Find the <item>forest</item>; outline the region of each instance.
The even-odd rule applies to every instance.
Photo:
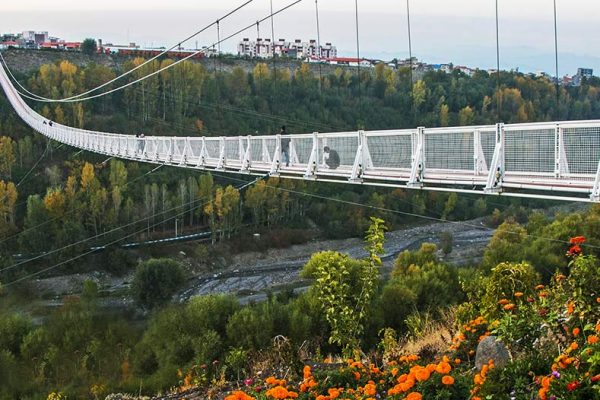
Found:
[[[302,366],[308,360],[328,359],[329,355],[370,359],[384,370],[383,354],[387,361],[406,355],[394,353],[437,330],[464,335],[456,342],[451,359],[461,359],[460,375],[441,374],[436,384],[420,390],[427,398],[475,398],[481,393],[508,399],[507,387],[516,388],[518,399],[532,398],[527,396],[538,378],[551,373],[558,355],[553,347],[539,349],[535,336],[513,346],[516,337],[544,322],[557,331],[568,325],[568,336],[560,341],[585,339],[577,353],[577,370],[563,369],[580,383],[576,394],[555,382],[543,393],[598,395],[599,363],[594,341],[592,355],[583,351],[598,328],[600,209],[595,206],[583,213],[561,213],[550,217],[544,210],[554,204],[534,201],[272,179],[260,180],[242,190],[249,177],[183,171],[103,158],[78,152],[37,135],[21,123],[4,97],[0,97],[0,397],[17,399],[103,398],[112,392],[154,394],[197,387],[232,389],[245,379],[258,379],[258,371],[289,375],[288,384],[307,383],[314,376]],[[554,119],[600,119],[600,79],[587,80],[579,87],[557,87],[546,78],[503,71],[497,79],[480,70],[472,78],[459,72],[428,72],[411,81],[408,69],[394,70],[382,64],[359,75],[338,67],[334,73],[319,77],[307,64],[294,72],[259,62],[251,72],[236,68],[224,73],[216,61],[214,71],[187,61],[125,90],[87,102],[57,105],[34,104],[49,119],[69,125],[118,133],[143,132],[146,135],[216,136],[277,133],[284,124],[290,133],[545,121]],[[187,279],[186,270],[174,259],[154,257],[154,251],[143,248],[141,261],[119,246],[130,242],[173,236],[176,222],[181,233],[210,232],[210,242],[197,257],[211,257],[216,250],[245,251],[249,235],[257,231],[270,236],[270,246],[284,247],[312,239],[364,237],[369,256],[360,260],[331,251],[314,254],[302,275],[312,284],[306,294],[291,291],[271,295],[266,302],[241,306],[234,296],[195,297],[185,304],[173,304],[171,298]],[[381,279],[378,260],[384,246],[383,232],[425,222],[422,217],[458,222],[481,217],[488,226],[498,228],[478,265],[450,266],[433,244],[398,255],[390,279]],[[63,298],[62,305],[40,318],[19,310],[35,295],[30,281],[40,276],[103,270],[117,276],[136,270],[129,294],[144,317],[134,319],[126,309],[108,313],[98,307],[101,294],[95,282],[86,282],[79,292]],[[17,77],[32,92],[55,99],[84,92],[122,73],[94,63],[80,68],[66,60]],[[473,362],[471,332],[492,332],[510,345],[512,364],[487,383],[481,375],[474,393],[467,382]],[[351,364],[334,379],[319,384],[316,375],[304,394],[335,398],[328,390],[362,386],[361,394],[379,372]],[[431,363],[446,350],[438,338],[415,357]],[[126,80],[132,81],[174,61],[156,60],[130,74]],[[585,237],[578,252],[570,252],[571,238]],[[295,390],[275,380],[260,387]],[[132,58],[123,65],[127,71],[145,60]],[[450,395],[441,375],[457,382]],[[578,312],[565,314],[564,305],[573,302]],[[537,285],[548,285],[550,295],[541,296]],[[267,396],[252,389],[238,396]],[[404,398],[403,390],[386,395]],[[389,387],[390,373],[380,378]],[[547,319],[531,319],[525,311]],[[101,253],[92,250],[94,246],[106,246]],[[286,338],[274,345],[273,337]]]

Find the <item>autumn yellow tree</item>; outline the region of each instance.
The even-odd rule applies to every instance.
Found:
[[[13,141],[10,137],[6,136],[2,136],[0,139],[0,173],[11,179],[12,173],[12,168],[16,160],[14,145]]]

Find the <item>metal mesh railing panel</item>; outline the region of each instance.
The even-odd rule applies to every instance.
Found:
[[[263,158],[263,149],[262,145],[263,139],[261,138],[251,138],[250,143],[251,148],[250,155],[252,161],[255,162],[262,162],[266,163],[270,160]]]
[[[220,156],[220,140],[218,139],[206,139],[205,142],[206,148],[207,158],[212,159],[218,160]]]
[[[600,158],[600,127],[588,127],[584,128],[563,129],[563,141],[570,174],[587,174],[595,176]]]
[[[294,142],[294,147],[296,154],[298,158],[298,163],[306,165],[309,161],[313,146],[313,136],[303,138],[296,138],[292,139]]]
[[[555,133],[553,129],[540,129],[536,130],[510,130],[505,132],[505,168],[507,173],[516,172],[547,173],[554,174],[555,154]]]
[[[158,156],[159,160],[167,160],[167,159],[169,155],[171,145],[170,140],[160,139],[158,139]]]
[[[464,131],[462,132],[440,133],[425,133],[425,165],[427,169],[469,170],[474,171],[474,160],[473,156],[474,152],[474,135],[472,131]]]
[[[388,135],[379,136],[375,135],[367,137],[367,144],[374,168],[389,168],[396,169],[398,168],[407,169],[411,168],[412,154],[412,141],[410,133],[392,136]]]
[[[183,138],[177,138],[173,139],[173,155],[176,156],[182,156],[185,150],[186,140]]]
[[[188,160],[192,160],[197,161],[197,160],[201,153],[202,147],[202,140],[198,138],[190,138],[188,141],[188,147],[189,145],[188,152],[189,152],[188,156]]]
[[[237,138],[227,138],[225,141],[225,155],[227,160],[236,161],[240,161],[239,143],[239,139]]]
[[[486,163],[488,170],[492,161],[496,143],[496,131],[480,131],[480,135],[481,145],[484,156]]]

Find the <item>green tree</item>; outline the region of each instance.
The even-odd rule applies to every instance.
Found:
[[[137,267],[132,285],[132,289],[137,302],[144,307],[149,308],[154,308],[166,304],[184,281],[184,273],[180,264],[173,260],[161,258],[163,259],[151,259],[140,264]]]
[[[83,40],[83,41],[80,48],[81,52],[88,55],[92,55],[96,53],[97,49],[97,44],[95,39],[89,38],[87,38]]]
[[[359,349],[359,338],[363,331],[368,306],[371,302],[376,288],[376,282],[379,276],[380,256],[383,252],[384,228],[383,221],[372,217],[372,223],[368,230],[365,238],[367,246],[368,258],[364,260],[353,259],[346,255],[331,251],[327,251],[314,254],[304,268],[302,274],[315,280],[311,289],[313,295],[320,299],[322,308],[331,329],[329,342],[341,346],[345,356],[351,357],[353,351]]]

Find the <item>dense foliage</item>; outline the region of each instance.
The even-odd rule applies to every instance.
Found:
[[[519,200],[489,199],[443,194],[314,184],[269,178],[240,191],[241,182],[220,176],[171,170],[77,154],[33,134],[19,122],[4,98],[0,100],[0,279],[6,286],[0,306],[0,398],[44,398],[53,391],[74,398],[99,398],[112,391],[155,393],[177,386],[221,387],[229,379],[256,378],[258,370],[297,376],[297,381],[282,383],[274,378],[258,386],[262,394],[309,393],[333,398],[348,393],[405,395],[398,385],[412,381],[411,389],[429,398],[506,397],[510,388],[545,390],[539,396],[570,398],[596,388],[598,370],[597,341],[598,261],[600,208],[548,218],[543,212],[527,213]],[[84,104],[38,107],[42,115],[75,126],[128,133],[206,135],[274,132],[284,122],[292,133],[317,130],[369,128],[376,129],[477,123],[510,122],[549,120],[559,113],[564,118],[600,118],[600,83],[591,79],[578,88],[561,88],[561,110],[555,110],[555,88],[547,79],[502,72],[500,92],[485,71],[474,75],[426,73],[411,87],[406,70],[394,71],[382,65],[357,77],[342,68],[319,79],[306,64],[293,73],[279,69],[276,75],[261,63],[251,71],[212,72],[197,64],[184,63],[124,91]],[[326,237],[360,236],[369,228],[371,214],[384,219],[390,229],[417,221],[410,213],[451,220],[486,216],[495,209],[485,222],[499,227],[486,250],[482,264],[458,269],[444,261],[434,244],[400,254],[389,280],[379,280],[382,223],[367,236],[369,258],[361,260],[330,252],[317,254],[305,268],[306,277],[316,279],[308,293],[281,293],[261,303],[242,306],[231,296],[196,297],[185,304],[164,305],[187,274],[169,262],[153,260],[139,263],[118,245],[126,242],[172,235],[177,222],[179,230],[210,232],[213,243],[240,238],[257,231],[270,235],[268,244],[284,247],[315,227]],[[103,298],[89,281],[78,295],[59,300],[60,306],[42,320],[13,311],[32,300],[27,284],[10,284],[100,245],[107,251],[68,262],[49,273],[103,269],[118,276],[138,265],[137,291],[140,303],[153,310],[142,319],[138,314],[100,311]],[[97,64],[79,68],[65,61],[43,67],[27,80],[32,91],[47,96],[69,96],[91,88],[119,73]],[[514,359],[508,367],[471,375],[472,355],[480,337],[492,332],[507,342]],[[417,357],[399,353],[403,344],[426,336],[440,320],[448,320],[444,333],[457,330],[447,315],[453,309],[460,332],[447,361],[431,342]],[[373,353],[374,367],[364,360],[324,373],[303,369],[299,353],[320,361],[323,354],[341,352],[345,346],[347,351],[384,349],[384,354]],[[578,244],[586,255],[566,254],[565,241],[584,234],[588,241]],[[132,73],[129,80],[173,62],[163,59]],[[542,339],[558,337],[560,347],[535,348]],[[20,258],[40,256],[36,262],[13,268]],[[296,195],[293,191],[317,193],[331,201]],[[129,70],[143,61],[136,58],[125,65]],[[352,335],[350,344],[339,340],[347,331]],[[346,203],[363,203],[367,209]]]

